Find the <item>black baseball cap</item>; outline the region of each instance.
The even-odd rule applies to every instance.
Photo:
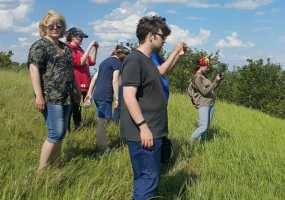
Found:
[[[86,34],[80,29],[76,27],[74,27],[70,28],[67,32],[67,35],[74,36],[79,36],[83,38],[88,38],[88,35]]]

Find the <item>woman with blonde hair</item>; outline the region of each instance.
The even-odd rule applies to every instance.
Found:
[[[28,64],[33,88],[35,95],[35,105],[38,111],[42,113],[44,116],[48,132],[47,138],[42,146],[38,170],[41,170],[49,164],[59,161],[62,141],[65,135],[72,101],[80,101],[80,92],[79,92],[74,79],[72,68],[72,54],[67,45],[59,40],[65,34],[66,24],[64,17],[51,9],[46,16],[45,15],[39,24],[40,39],[33,43],[30,49],[28,57]]]

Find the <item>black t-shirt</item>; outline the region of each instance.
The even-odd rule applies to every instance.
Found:
[[[113,57],[109,57],[102,62],[99,67],[99,70],[97,78],[94,92],[93,96],[94,100],[98,100],[112,102],[113,98],[113,82],[112,84],[113,78],[113,73],[115,70],[119,70],[121,68],[122,62],[117,58]]]
[[[137,87],[137,92],[136,97],[140,106],[143,115],[149,127],[152,132],[154,138],[160,138],[168,134],[167,117],[167,103],[165,98],[163,92],[160,80],[160,75],[158,70],[150,58],[146,56],[138,50],[135,50],[126,58],[121,71],[122,79],[122,86],[132,86]],[[127,140],[132,141],[140,141],[139,128],[135,124],[130,115],[122,97],[121,101],[122,109],[121,107],[120,125],[121,133]]]

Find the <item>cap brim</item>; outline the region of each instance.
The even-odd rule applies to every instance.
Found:
[[[84,34],[80,34],[80,36],[84,38],[88,38],[88,35]]]

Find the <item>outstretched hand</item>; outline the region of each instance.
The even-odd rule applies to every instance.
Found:
[[[185,54],[187,50],[187,46],[186,43],[182,42],[180,42],[176,45],[175,50],[177,50],[178,51],[180,56]]]

